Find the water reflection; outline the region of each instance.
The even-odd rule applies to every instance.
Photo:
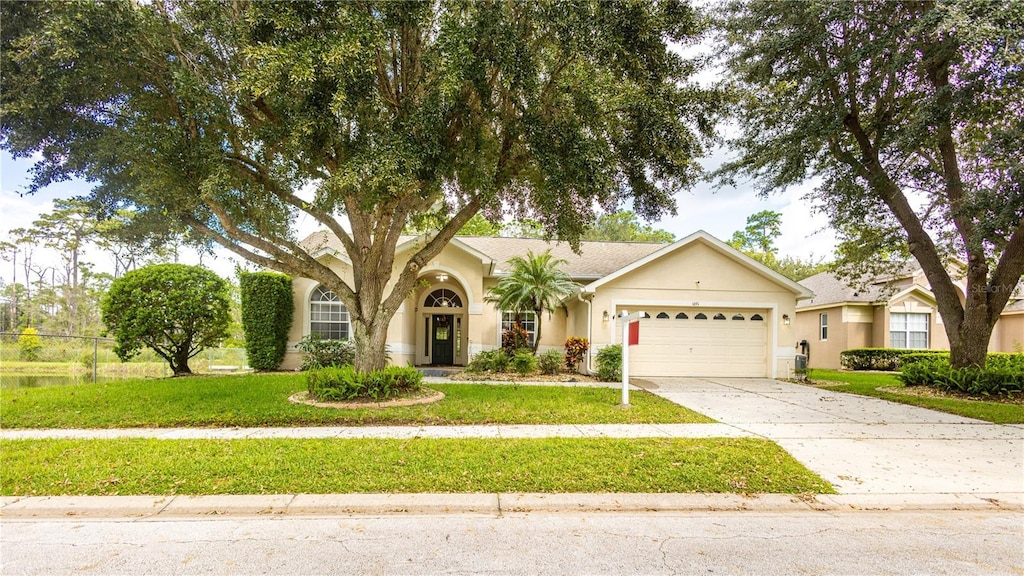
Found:
[[[92,383],[92,379],[91,375],[86,376],[66,375],[34,375],[12,374],[0,374],[0,387],[5,388],[19,388],[85,384]],[[98,383],[110,382],[124,379],[122,378],[99,377],[97,380]]]

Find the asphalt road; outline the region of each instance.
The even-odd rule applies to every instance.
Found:
[[[747,512],[635,513],[538,513],[494,515],[252,516],[103,519],[5,519],[1,526],[0,573],[5,574],[264,574],[287,575],[328,574],[814,574],[1024,574],[1024,513],[1008,511]]]

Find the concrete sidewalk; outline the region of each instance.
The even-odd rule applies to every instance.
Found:
[[[246,428],[141,428],[119,429],[26,429],[0,430],[0,439],[102,439],[119,438],[188,439],[337,438],[407,439],[414,438],[572,438],[595,437],[624,438],[672,438],[753,437],[757,435],[726,424],[585,424],[573,425],[505,425],[314,427]]]

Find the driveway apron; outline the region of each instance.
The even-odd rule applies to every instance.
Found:
[[[972,494],[1020,502],[1024,489],[1024,425],[998,425],[879,399],[823,390],[809,386],[764,379],[710,378],[706,379],[652,378],[634,382],[651,392],[744,431],[775,441],[809,468],[831,483],[840,494]]]

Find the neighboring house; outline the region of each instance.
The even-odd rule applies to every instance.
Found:
[[[866,347],[949,350],[949,344],[936,302],[924,273],[919,267],[907,267],[902,273],[871,279],[861,288],[851,287],[831,273],[819,273],[799,283],[814,293],[814,297],[797,304],[796,333],[799,340],[807,342],[809,349],[809,367],[840,369],[840,353],[845,350]],[[1018,294],[1011,297],[993,331],[989,351],[1019,352],[1024,344],[1024,294]],[[963,302],[965,289],[962,282],[956,286]]]
[[[500,346],[501,332],[515,321],[515,315],[483,301],[486,291],[508,272],[509,258],[550,249],[553,256],[568,261],[562,268],[583,287],[544,319],[540,349],[562,350],[567,336],[585,337],[593,344],[584,369],[593,370],[593,357],[601,347],[621,341],[621,328],[613,318],[622,312],[646,312],[650,317],[641,321],[640,344],[631,349],[630,374],[636,376],[726,376],[785,377],[792,373],[796,335],[793,323],[798,298],[810,298],[812,292],[702,231],[670,244],[614,242],[583,242],[581,254],[574,254],[567,244],[531,239],[484,237],[457,237],[421,271],[421,284],[407,299],[390,322],[388,340],[391,362],[400,365],[465,365],[474,353]],[[334,294],[310,279],[294,278],[295,315],[284,368],[296,368],[301,362],[294,345],[303,337],[314,333],[326,338],[346,338],[351,334],[347,311]],[[350,266],[337,238],[321,231],[303,241],[319,260],[350,280]],[[404,237],[397,248],[399,254],[421,245],[423,237]],[[533,335],[536,320],[527,312],[522,324]]]

